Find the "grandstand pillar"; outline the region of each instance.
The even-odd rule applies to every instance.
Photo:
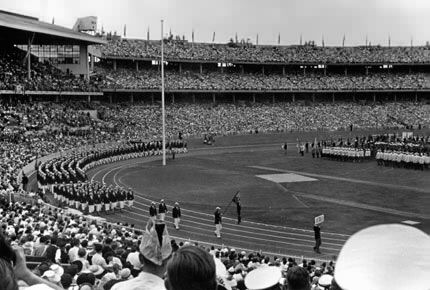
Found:
[[[394,94],[394,102],[397,102],[397,96],[398,95]]]
[[[312,97],[312,102],[315,103],[315,94],[313,92]]]
[[[216,101],[216,97],[214,92],[212,95],[213,102],[215,105]]]
[[[376,103],[376,94],[374,92],[373,97],[373,102]]]
[[[353,101],[354,103],[356,101],[355,94],[352,95]]]
[[[175,102],[175,98],[174,93],[172,93],[172,97],[171,102],[173,105]]]
[[[113,70],[116,71],[117,70],[117,66],[116,59],[114,59],[113,62]]]
[[[27,75],[28,79],[31,79],[31,41],[29,37],[28,41],[27,50],[28,57],[27,58]]]
[[[369,71],[369,70],[368,66],[365,67],[365,71],[366,77],[368,75]]]
[[[295,102],[295,94],[293,92],[292,97],[292,102]]]
[[[134,97],[133,93],[131,93],[130,98],[130,103],[133,104],[134,102]]]
[[[417,93],[416,91],[415,93],[415,102],[417,103],[418,102]]]
[[[324,67],[324,76],[328,75],[327,74],[326,64]]]
[[[135,66],[136,64],[136,70],[138,73],[139,69],[139,64],[137,60]]]
[[[345,76],[347,76],[347,66],[346,68],[345,66],[344,71]]]
[[[155,94],[151,93],[151,101],[153,105],[154,103],[154,95]]]
[[[195,94],[192,94],[192,99],[194,104],[196,101]]]
[[[335,101],[335,95],[336,94],[332,93],[332,103],[336,102]]]
[[[234,105],[236,102],[236,98],[234,94],[233,94],[232,98]]]
[[[303,66],[303,75],[305,78],[306,74],[306,68],[307,67]]]
[[[109,95],[109,103],[112,104],[112,95]]]
[[[87,98],[87,102],[90,103],[91,101],[91,95],[88,95]]]
[[[274,105],[275,101],[275,95],[272,95],[272,102]]]
[[[282,69],[282,73],[284,77],[285,75],[285,67],[283,66]]]
[[[266,75],[265,74],[264,64],[262,67],[262,75]]]
[[[256,101],[255,94],[254,92],[252,95],[252,102],[255,104]]]
[[[179,72],[181,75],[182,71],[182,65],[183,64],[179,63]]]
[[[91,55],[90,59],[91,67],[91,71],[94,71],[94,55]]]
[[[244,67],[245,66],[241,65],[241,73],[243,76],[244,72]]]
[[[34,100],[32,100],[32,95],[29,95],[29,101],[30,103]]]
[[[203,74],[203,68],[201,62],[199,66],[200,72],[200,74]]]

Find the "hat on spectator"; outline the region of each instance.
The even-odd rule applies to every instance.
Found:
[[[274,286],[279,283],[282,276],[280,269],[277,267],[267,266],[269,267],[262,267],[254,270],[249,273],[245,278],[245,286],[250,290],[261,290],[269,288]]]
[[[329,285],[330,286],[333,279],[333,276],[326,274],[325,274],[320,277],[319,277],[318,281],[318,285],[319,285],[321,289],[328,289]]]
[[[119,274],[122,280],[123,279],[129,279],[129,278],[131,274],[131,273],[130,269],[126,268],[122,269],[119,273]]]
[[[57,274],[61,277],[64,273],[64,269],[59,265],[57,264],[53,264],[50,266],[50,270],[54,271]]]
[[[50,270],[43,272],[42,278],[46,278],[51,282],[56,283],[60,282],[61,278],[62,277],[55,272],[51,270]]]
[[[161,266],[165,260],[171,256],[172,250],[170,239],[165,222],[157,219],[154,223],[151,219],[149,219],[146,228],[145,232],[143,234],[140,247],[140,253],[147,259],[159,266]]]
[[[334,278],[339,286],[343,289],[353,290],[360,289],[389,289],[393,290],[402,289],[411,289],[420,290],[429,288],[430,258],[430,237],[423,232],[413,227],[399,224],[387,224],[369,227],[356,233],[349,238],[343,247],[339,255],[336,266]],[[407,265],[399,272],[399,261]]]

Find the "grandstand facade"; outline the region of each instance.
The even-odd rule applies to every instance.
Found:
[[[426,100],[430,89],[430,47],[334,47],[300,46],[257,46],[233,43],[225,44],[191,43],[181,40],[165,39],[166,90],[169,101],[202,99],[215,102],[219,100],[232,102],[241,101],[295,101],[302,100],[314,102],[343,100],[354,101],[399,101],[406,100],[413,101]],[[131,100],[150,96],[152,101],[156,93],[160,92],[159,56],[161,55],[159,42],[133,39],[115,39],[101,47],[101,58],[95,68],[95,72],[102,76],[103,90],[107,95],[129,95]]]

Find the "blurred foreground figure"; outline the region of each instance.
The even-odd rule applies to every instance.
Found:
[[[417,290],[430,290],[430,237],[425,233],[413,227],[399,224],[387,224],[369,227],[356,233],[348,239],[341,251],[337,260],[334,278],[340,289],[347,290],[357,290],[362,289],[385,290],[385,289],[396,290],[412,289]],[[399,263],[403,264],[399,269]]]

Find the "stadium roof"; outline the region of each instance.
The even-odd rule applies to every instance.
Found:
[[[64,27],[40,21],[36,18],[22,15],[0,10],[0,41],[15,44],[27,44],[29,39],[31,39],[33,45],[64,44],[103,44],[107,42],[102,39]]]

